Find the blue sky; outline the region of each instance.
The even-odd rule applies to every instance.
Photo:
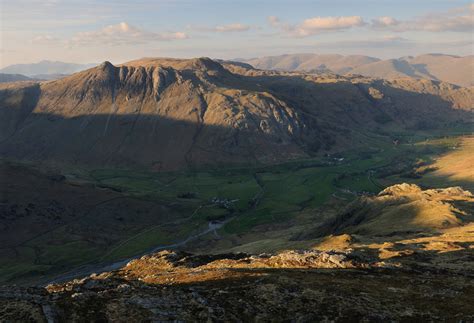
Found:
[[[44,59],[83,63],[109,60],[116,63],[147,56],[162,56],[185,57],[207,56],[224,59],[304,52],[323,53],[360,54],[386,58],[434,52],[462,55],[473,54],[473,21],[474,7],[471,1],[457,0],[312,0],[239,0],[140,0],[134,1],[112,0],[0,0],[1,18],[0,67],[11,64],[35,62]]]

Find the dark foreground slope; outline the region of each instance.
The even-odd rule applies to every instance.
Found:
[[[155,199],[143,199],[103,186],[77,182],[66,181],[65,177],[52,170],[39,170],[12,164],[0,163],[0,282],[12,280],[28,283],[37,281],[54,273],[67,271],[94,260],[98,261],[113,246],[133,235],[156,226],[180,220],[193,211],[183,205]],[[172,236],[179,236],[179,230],[185,228],[184,224],[176,224],[171,228]],[[157,244],[164,235],[158,235],[154,237]]]
[[[318,76],[295,73],[281,73],[252,70],[244,65],[222,64],[202,58],[189,60],[159,59],[146,59],[117,66],[107,63],[60,80],[33,84],[5,84],[0,89],[0,152],[3,157],[91,166],[140,166],[157,170],[166,170],[214,164],[240,164],[273,163],[346,149],[364,145],[368,136],[384,131],[441,129],[472,120],[472,90],[438,82],[403,79],[390,82],[356,77]]]
[[[295,321],[299,322],[330,321],[404,321],[408,320],[437,321],[471,321],[474,317],[471,301],[474,294],[472,270],[457,274],[433,268],[422,272],[415,267],[396,266],[359,253],[306,251],[286,252],[275,255],[248,256],[244,254],[201,256],[166,251],[133,261],[120,270],[101,274],[59,285],[51,285],[46,288],[0,288],[0,320],[65,321]]]
[[[319,235],[325,227],[338,234],[307,241],[307,249],[253,255],[244,253],[194,254],[178,251],[164,251],[147,255],[129,262],[119,269],[91,275],[87,277],[45,287],[24,288],[11,286],[0,288],[0,321],[171,321],[292,321],[303,322],[326,321],[472,321],[474,317],[472,302],[474,296],[473,217],[473,194],[458,188],[435,190],[422,190],[415,185],[399,184],[388,188],[376,196],[360,198],[346,210],[318,228]],[[416,207],[423,209],[419,212],[407,212]],[[404,229],[395,226],[399,223],[404,224]],[[315,233],[308,227],[307,234]]]

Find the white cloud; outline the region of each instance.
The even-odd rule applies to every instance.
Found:
[[[274,16],[271,16],[267,17],[267,19],[268,23],[272,26],[277,27],[280,25],[280,19],[278,17]]]
[[[383,28],[392,26],[396,26],[400,24],[400,22],[399,21],[392,17],[386,16],[382,16],[384,17],[379,17],[375,19],[372,20],[372,27],[377,28]]]
[[[159,33],[142,30],[125,22],[118,23],[120,24],[106,26],[99,30],[87,32],[79,32],[67,42],[69,46],[90,45],[96,44],[103,45],[119,45],[136,44],[160,41],[165,41],[185,39],[189,37],[184,32],[161,32]]]
[[[258,29],[258,27],[239,23],[230,23],[232,24],[219,25],[211,27],[207,26],[197,26],[189,25],[188,24],[187,29],[191,31],[210,32],[225,33],[240,32],[244,32],[248,31],[252,29]]]
[[[402,30],[421,30],[434,32],[445,31],[468,32],[472,32],[474,28],[474,15],[470,15],[456,16],[451,17],[447,17],[429,16],[423,17],[411,22],[408,22],[402,25]]]
[[[406,38],[395,35],[386,35],[384,36],[383,36],[382,40],[387,41],[394,42],[398,42],[409,41]]]
[[[241,32],[250,30],[251,28],[250,26],[238,23],[234,23],[236,24],[230,24],[218,26],[212,29],[217,32]]]
[[[301,29],[309,32],[325,30],[336,30],[345,29],[357,26],[360,26],[364,24],[363,19],[359,16],[349,16],[347,17],[317,17],[304,20],[302,24],[298,27]]]
[[[304,37],[324,32],[339,31],[362,26],[366,24],[361,16],[356,16],[323,17],[315,17],[307,19],[296,25],[291,25],[280,21],[278,17],[272,16],[266,18],[271,25],[282,30],[290,35],[300,37]]]
[[[372,20],[371,27],[378,29],[386,28],[391,30],[400,32],[407,31],[417,31],[440,32],[446,31],[459,32],[472,32],[474,28],[474,5],[470,5],[462,8],[455,8],[446,12],[427,15],[414,18],[409,20],[399,21],[391,17],[382,17]]]
[[[35,36],[30,42],[34,44],[44,44],[51,45],[59,42],[60,40],[57,38],[53,36],[49,35],[37,35],[39,36]]]

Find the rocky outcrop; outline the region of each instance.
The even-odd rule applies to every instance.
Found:
[[[392,129],[419,128],[421,122],[424,128],[443,127],[472,118],[472,90],[459,88],[439,82],[408,80],[392,82],[355,77],[262,71],[231,63],[220,63],[207,58],[187,59],[145,59],[114,66],[109,62],[55,81],[0,85],[0,154],[4,157],[94,166],[140,166],[157,170],[168,170],[207,165],[273,163],[349,148],[366,138],[361,133],[378,132],[381,126],[390,123]]]
[[[470,305],[472,294],[472,281],[470,277],[428,271],[423,273],[407,268],[403,270],[378,263],[369,263],[371,257],[362,258],[349,252],[321,252],[308,250],[283,252],[279,254],[254,256],[242,254],[210,255],[194,255],[182,252],[166,251],[146,256],[131,262],[121,269],[42,288],[3,287],[0,291],[0,321],[20,320],[47,321],[168,321],[172,320],[187,321],[318,321],[440,320],[448,319],[467,320],[474,318]]]
[[[444,229],[462,226],[473,221],[474,199],[472,193],[459,187],[455,187],[440,189],[431,189],[423,190],[415,184],[403,183],[391,186],[383,190],[376,196],[364,196],[351,203],[341,214],[329,220],[316,230],[320,236],[345,233],[369,236],[373,235],[382,236],[389,236],[398,235],[405,236],[418,233],[432,233]]]

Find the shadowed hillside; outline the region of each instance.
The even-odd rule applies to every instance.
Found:
[[[473,90],[437,81],[403,78],[390,81],[358,76],[337,76],[326,71],[319,73],[261,71],[241,63],[219,62],[204,58],[187,60],[147,58],[116,66],[106,62],[97,67],[55,81],[7,83],[0,86],[0,282],[37,285],[33,289],[14,286],[0,287],[0,320],[69,321],[80,318],[88,321],[251,320],[343,321],[466,320],[473,318],[472,305],[474,195],[460,187],[445,187],[453,183],[472,186],[471,137],[456,137],[470,131],[473,119]],[[443,189],[422,187],[442,183]],[[398,184],[403,179],[421,184]]]
[[[273,163],[341,150],[364,144],[364,137],[381,129],[432,129],[469,121],[472,117],[472,90],[430,81],[400,80],[389,82],[357,77],[323,77],[304,74],[257,71],[240,65],[224,64],[202,58],[190,60],[162,59],[146,59],[135,61],[116,67],[107,62],[97,67],[60,80],[31,85],[6,85],[0,88],[0,108],[2,128],[0,150],[4,157],[80,164],[122,166],[140,165],[158,170],[167,170],[199,165],[222,163]]]

